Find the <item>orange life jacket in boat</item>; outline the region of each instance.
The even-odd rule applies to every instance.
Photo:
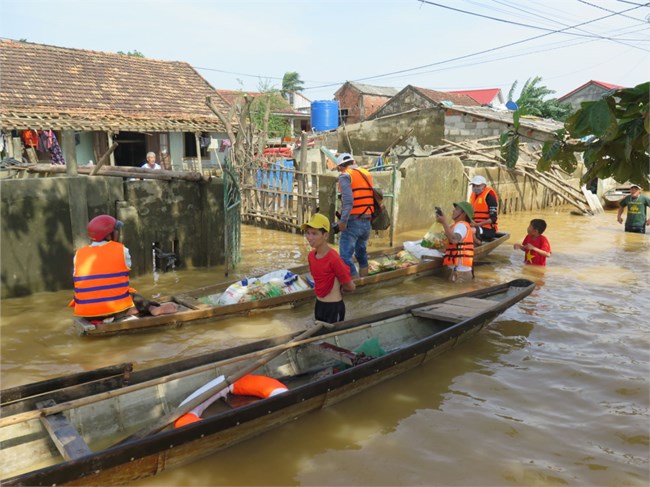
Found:
[[[474,210],[474,214],[473,218],[476,223],[490,218],[488,205],[486,199],[487,195],[492,193],[498,205],[498,197],[495,191],[490,187],[486,186],[482,193],[477,196],[474,192],[470,196],[470,203]],[[491,222],[481,225],[482,228],[498,230],[498,224]]]
[[[103,245],[83,247],[77,251],[75,259],[74,286],[74,312],[75,316],[89,317],[106,316],[118,313],[134,306],[130,293],[129,282],[129,269],[126,264],[124,253],[124,246],[118,242],[110,241]]]
[[[269,377],[258,375],[246,375],[236,381],[223,391],[216,394],[176,420],[174,424],[176,428],[202,420],[201,415],[210,404],[221,397],[225,397],[225,393],[229,391],[233,394],[238,395],[245,395],[258,397],[263,399],[288,391],[287,387],[279,381]],[[224,380],[223,376],[212,381],[216,384],[216,383]],[[186,402],[199,391],[197,390],[182,403]]]

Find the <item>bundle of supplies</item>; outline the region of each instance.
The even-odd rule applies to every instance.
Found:
[[[198,299],[201,303],[213,305],[226,305],[258,300],[292,293],[312,288],[313,284],[303,277],[284,269],[268,273],[258,278],[246,278],[232,284],[222,293],[202,297]]]

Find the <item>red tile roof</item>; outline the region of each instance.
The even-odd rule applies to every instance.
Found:
[[[154,131],[174,130],[187,131],[223,131],[223,125],[205,104],[206,96],[211,95],[215,103],[222,108],[228,108],[218,97],[213,87],[186,62],[162,61],[126,55],[67,48],[0,39],[0,68],[3,72],[0,87],[0,121],[3,128],[28,128],[17,126],[25,123],[31,128],[106,130],[108,125],[117,130]],[[83,119],[86,126],[75,126],[75,118]]]
[[[449,91],[449,93],[459,94],[463,94],[469,96],[475,100],[482,105],[486,105],[492,103],[498,96],[501,90],[498,88],[494,88],[492,89],[464,90],[459,90]]]
[[[558,98],[559,102],[569,97],[579,91],[580,91],[586,87],[593,84],[598,85],[608,90],[615,89],[624,88],[624,86],[608,83],[603,82],[595,80],[591,80],[566,94]]]
[[[420,93],[431,101],[439,103],[446,101],[451,101],[454,105],[467,106],[476,106],[481,105],[475,99],[465,94],[456,94],[452,92],[444,92],[423,88],[412,86],[412,88]]]

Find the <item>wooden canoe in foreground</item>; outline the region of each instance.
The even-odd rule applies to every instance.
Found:
[[[178,312],[159,316],[148,316],[94,325],[84,318],[74,317],[75,331],[82,336],[102,336],[148,330],[163,327],[180,327],[187,323],[218,319],[240,314],[246,314],[256,310],[290,304],[301,303],[313,300],[315,296],[312,288],[287,294],[234,304],[220,305],[205,304],[201,298],[222,293],[237,280],[218,284],[195,289],[184,293],[163,298],[160,302],[173,301],[178,305]],[[410,266],[389,270],[354,280],[358,289],[397,280],[402,281],[439,272],[442,267],[442,261],[439,257]],[[475,260],[480,260],[510,237],[510,233],[502,233],[494,240],[475,247]],[[390,258],[402,251],[404,247],[400,247],[368,253],[370,259]],[[296,275],[304,276],[309,273],[309,266],[302,266],[290,270]]]
[[[81,373],[1,391],[0,422],[0,476],[2,485],[116,485],[155,475],[162,470],[186,464],[281,425],[309,412],[326,407],[422,364],[479,332],[486,324],[530,294],[536,286],[530,280],[518,279],[511,282],[335,324],[331,330],[321,329],[309,338],[290,342],[296,335],[268,339],[135,372],[130,364]],[[169,418],[186,396],[220,375],[230,378],[257,359],[274,357],[251,373],[279,379],[289,390],[270,398],[244,400],[240,395],[218,400],[205,411],[201,421],[178,428],[170,428],[140,437],[133,434]],[[353,351],[364,346],[366,355]]]

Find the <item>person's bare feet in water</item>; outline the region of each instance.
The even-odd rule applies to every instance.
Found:
[[[172,302],[161,303],[158,307],[153,305],[149,307],[149,311],[152,316],[157,316],[167,314],[175,313],[178,309],[176,304]]]

